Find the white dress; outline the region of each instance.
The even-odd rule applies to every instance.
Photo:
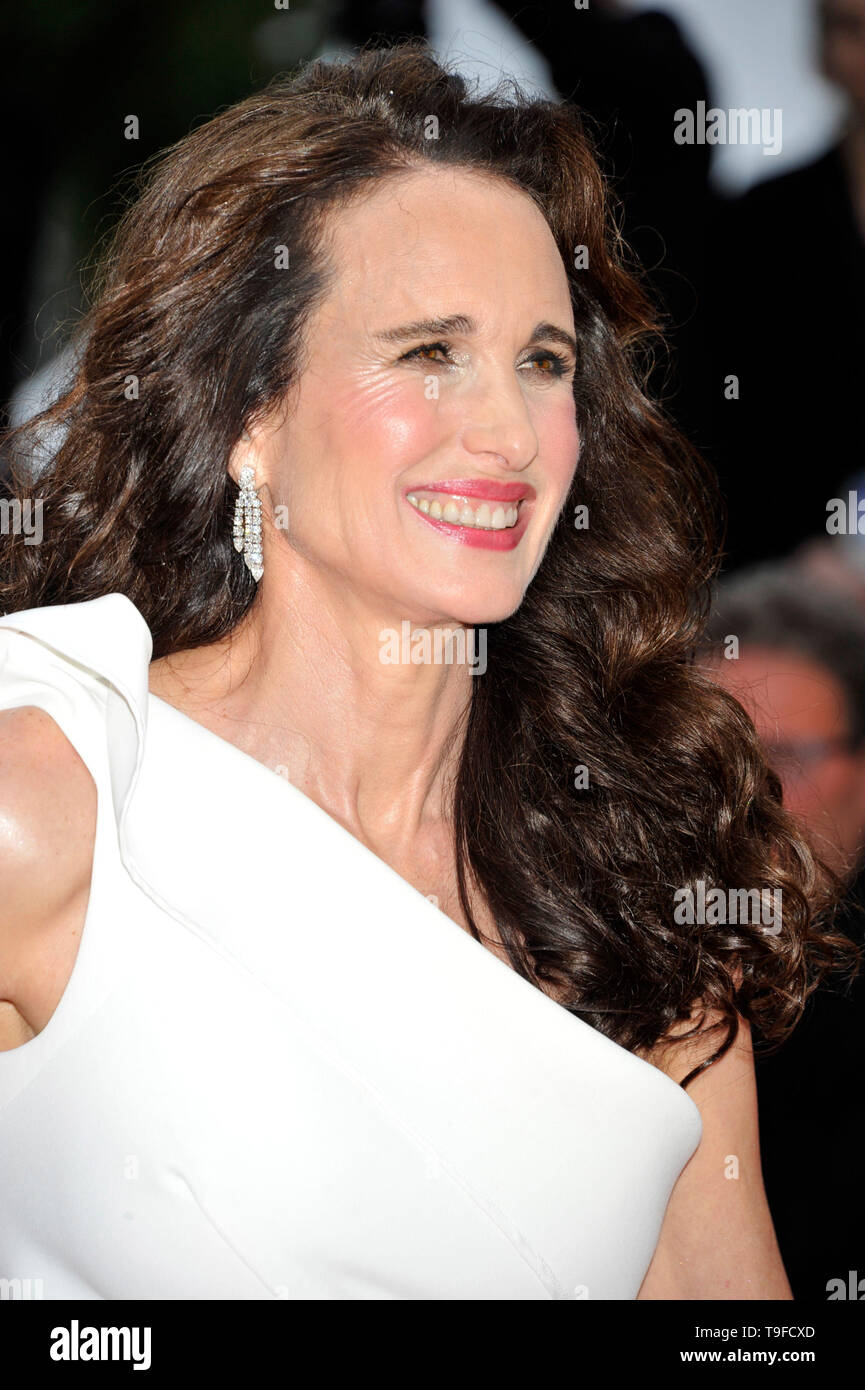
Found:
[[[151,632],[134,603],[117,592],[91,601],[22,611],[0,618],[0,708],[39,706],[54,719],[91,771],[99,796],[90,902],[71,979],[47,1027],[24,1045],[0,1054],[0,1276],[47,1299],[634,1299],[653,1255],[670,1192],[702,1136],[701,1113],[677,1083],[561,1007],[482,946],[290,782],[148,691]]]

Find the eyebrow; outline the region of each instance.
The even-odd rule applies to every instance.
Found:
[[[461,314],[419,320],[377,332],[373,336],[380,341],[391,343],[400,343],[426,337],[438,337],[452,334],[467,335],[477,331],[477,324],[472,318]],[[536,324],[529,337],[529,344],[547,341],[556,343],[569,349],[573,356],[577,357],[577,344],[574,336],[552,323],[543,321]]]

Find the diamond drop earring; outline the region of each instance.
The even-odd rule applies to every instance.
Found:
[[[236,551],[243,553],[245,563],[256,581],[260,581],[263,571],[263,560],[261,544],[261,504],[254,488],[255,473],[252,467],[246,465],[241,468],[239,483],[240,490],[236,501],[233,528],[233,540]]]

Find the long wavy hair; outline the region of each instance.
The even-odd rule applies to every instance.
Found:
[[[662,341],[658,316],[619,232],[618,209],[603,181],[584,119],[572,105],[530,98],[512,80],[479,97],[415,40],[337,62],[315,61],[222,111],[146,165],[91,283],[90,306],[72,333],[73,367],[56,402],[5,437],[9,497],[32,497],[34,458],[46,459],[37,479],[45,533],[39,546],[9,536],[0,568],[0,607],[5,612],[123,592],[137,605],[153,634],[154,658],[213,642],[229,634],[256,601],[256,585],[231,543],[235,487],[226,465],[242,431],[284,400],[303,369],[305,327],[331,281],[325,247],[328,213],[383,181],[435,163],[482,171],[531,195],[549,223],[567,273],[580,350],[573,398],[583,446],[573,486],[538,570],[515,614],[487,629],[487,673],[473,681],[452,805],[460,901],[471,933],[481,939],[470,904],[469,879],[482,891],[514,968],[600,1031],[637,1054],[710,1032],[719,1045],[684,1077],[683,1085],[728,1051],[743,1016],[771,1048],[786,1037],[823,974],[855,963],[854,947],[831,923],[843,887],[798,833],[743,707],[714,684],[695,659],[720,558],[722,508],[710,469],[648,395],[647,379]],[[758,926],[675,922],[675,894],[700,880],[710,887],[782,890],[783,928],[775,935]],[[290,247],[291,272],[273,273],[275,247]],[[574,527],[576,505],[587,507],[588,527]]]

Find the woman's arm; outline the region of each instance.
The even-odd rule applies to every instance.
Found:
[[[687,1090],[702,1115],[703,1132],[700,1144],[679,1177],[670,1198],[656,1250],[637,1297],[649,1300],[790,1300],[793,1296],[782,1262],[764,1188],[760,1159],[757,1096],[750,1026],[741,1018],[737,1039],[726,1055],[691,1082]],[[704,1041],[683,1045],[668,1054],[669,1062],[662,1067],[678,1082],[719,1044]]]

